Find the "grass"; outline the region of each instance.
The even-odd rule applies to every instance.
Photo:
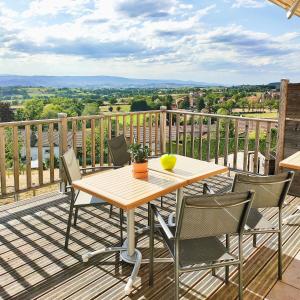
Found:
[[[115,105],[104,105],[100,107],[100,111],[103,112],[109,112],[109,107],[113,107],[113,112],[116,113],[117,111],[117,107],[120,107],[121,108],[120,112],[129,112],[130,110],[130,105],[128,104],[117,104]]]
[[[276,119],[278,117],[278,113],[276,112],[266,112],[262,113],[243,113],[240,115],[241,117],[256,118],[267,118]]]

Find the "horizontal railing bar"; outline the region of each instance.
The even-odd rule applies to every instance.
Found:
[[[41,188],[47,187],[56,184],[58,184],[63,181],[59,179],[58,179],[53,182],[50,182],[44,183],[41,185],[39,184],[31,187],[29,188],[21,189],[17,190],[19,191],[9,192],[5,194],[0,194],[0,199],[4,199],[8,198],[13,195],[15,194],[19,194],[18,195],[23,193],[32,191],[33,190],[37,190]]]
[[[177,113],[179,114],[186,115],[190,115],[203,116],[215,118],[221,118],[226,119],[224,118],[231,119],[237,119],[247,121],[258,121],[263,122],[278,123],[278,120],[272,119],[251,118],[228,115],[212,114],[205,113],[193,112],[177,110],[167,110],[167,112]]]
[[[135,112],[114,113],[110,113],[102,112],[98,115],[81,116],[67,117],[67,121],[78,120],[84,120],[99,119],[109,117],[113,117],[128,116],[132,115],[145,114],[145,111],[137,111]],[[62,121],[59,119],[43,119],[39,120],[30,120],[20,121],[4,122],[0,122],[0,127],[7,127],[18,126],[33,125],[46,124],[55,123],[59,123]],[[157,113],[162,112],[159,110],[148,110],[150,111],[146,111],[146,113]]]
[[[34,125],[38,125],[43,124],[41,125],[54,123],[58,123],[61,121],[58,119],[43,119],[41,120],[32,120],[20,121],[4,122],[0,122],[0,127],[8,127],[17,126]]]

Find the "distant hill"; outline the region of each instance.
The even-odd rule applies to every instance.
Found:
[[[147,88],[162,88],[185,87],[183,86],[192,87],[199,87],[220,86],[222,85],[191,81],[169,80],[136,79],[122,77],[108,76],[30,76],[8,75],[0,75],[0,86],[2,87],[11,86],[34,87],[75,88],[77,87],[82,88]]]

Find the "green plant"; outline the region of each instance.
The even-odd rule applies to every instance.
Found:
[[[132,161],[136,163],[142,163],[146,162],[149,156],[150,151],[147,145],[143,147],[141,144],[135,143],[134,143],[130,145],[128,150],[131,155]]]

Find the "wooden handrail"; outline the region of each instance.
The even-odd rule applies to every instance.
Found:
[[[17,121],[0,123],[0,166],[1,198],[7,193],[6,186],[11,184],[7,178],[5,150],[5,143],[11,142],[13,146],[13,178],[17,193],[39,188],[62,180],[55,177],[55,154],[59,158],[56,147],[59,146],[60,156],[71,146],[80,158],[83,166],[97,166],[110,165],[111,161],[107,149],[106,140],[123,133],[132,142],[136,140],[144,145],[148,145],[153,154],[159,155],[167,151],[205,160],[213,160],[217,163],[229,164],[228,155],[234,153],[233,168],[237,168],[238,151],[243,151],[244,155],[241,168],[245,170],[249,167],[248,152],[254,148],[250,148],[250,131],[255,133],[254,171],[258,171],[258,154],[260,150],[259,136],[261,127],[266,138],[266,159],[265,174],[269,173],[269,164],[272,138],[271,130],[278,122],[277,120],[202,113],[180,110],[168,110],[164,106],[159,110],[155,110],[132,112],[102,112],[98,115],[68,117],[64,115],[60,118],[52,119]],[[36,153],[38,162],[37,179],[33,180],[34,172],[31,166],[31,156],[35,153],[31,146],[31,134],[34,130],[38,138]],[[24,179],[21,179],[20,171],[23,164],[19,160],[18,146],[23,146],[25,172]],[[49,148],[49,177],[44,173],[45,143]],[[12,128],[11,141],[7,139],[7,128]],[[230,120],[234,120],[234,126],[229,126]],[[239,141],[243,140],[244,146],[239,145]],[[33,181],[38,182],[34,187]],[[212,121],[217,119],[217,123]],[[243,137],[239,134],[243,132]]]
[[[246,121],[256,121],[269,123],[278,123],[278,120],[274,119],[267,119],[243,117],[228,115],[213,114],[205,113],[194,112],[177,110],[168,110],[165,112],[170,112],[185,115],[189,115],[210,117],[214,118],[231,119],[235,120],[236,119]]]

